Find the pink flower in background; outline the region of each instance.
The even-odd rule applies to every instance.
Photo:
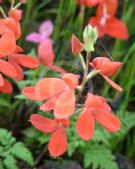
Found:
[[[49,66],[53,65],[54,61],[55,55],[52,44],[52,40],[50,39],[46,39],[39,45],[38,50],[38,54],[39,60],[45,64],[45,66]]]
[[[65,71],[62,67],[55,65],[54,66],[55,53],[53,47],[53,43],[50,37],[52,35],[53,31],[53,24],[50,20],[46,20],[48,21],[45,21],[41,24],[39,28],[39,32],[34,32],[27,35],[26,38],[27,41],[30,41],[34,43],[39,43],[38,50],[38,57],[41,63],[42,63],[47,67],[51,69],[61,73],[62,74],[66,73]]]
[[[48,21],[45,21],[41,24],[39,28],[39,32],[35,32],[31,33],[26,36],[26,40],[29,41],[36,43],[40,43],[49,38],[50,38],[51,35],[53,31],[53,24],[50,20],[46,20]]]

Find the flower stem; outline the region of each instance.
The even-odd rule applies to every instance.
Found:
[[[13,9],[14,10],[18,9],[22,4],[20,1]]]
[[[80,52],[79,57],[84,70],[85,72],[85,67],[86,67],[82,54]]]
[[[48,147],[48,143],[41,152],[35,161],[35,162],[33,166],[34,166],[34,169],[36,169],[36,165],[37,166],[44,155],[44,153],[47,151]]]
[[[3,9],[1,8],[3,7],[0,7],[0,11],[4,18],[8,18],[7,17]]]
[[[87,52],[86,57],[86,64],[84,72],[84,74],[82,82],[80,86],[80,90],[78,94],[78,96],[76,102],[77,104],[78,102],[79,101],[84,89],[85,85],[87,81],[88,70],[89,66],[90,55],[91,54]]]

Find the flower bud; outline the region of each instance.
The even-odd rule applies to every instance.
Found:
[[[21,3],[24,4],[28,1],[26,0],[20,0]]]
[[[98,37],[98,31],[96,27],[94,29],[91,25],[87,25],[85,28],[84,33],[83,31],[83,35],[84,47],[87,52],[95,51],[94,50],[94,44],[95,44]]]

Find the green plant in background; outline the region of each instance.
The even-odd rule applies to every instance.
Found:
[[[81,140],[79,138],[76,134],[74,127],[71,127],[68,131],[69,144],[68,155],[71,156],[77,156],[77,153],[79,157],[80,155],[83,159],[84,168],[88,168],[88,167],[92,166],[92,169],[98,169],[96,168],[105,169],[118,169],[118,166],[116,160],[116,154],[120,153],[124,146],[125,145],[121,144],[127,137],[127,135],[130,131],[132,129],[135,127],[135,114],[127,112],[125,113],[121,112],[117,112],[119,113],[117,114],[120,118],[122,122],[122,126],[120,131],[115,134],[111,134],[107,132],[103,129],[97,124],[94,136],[91,141],[87,142],[84,142]],[[127,154],[129,158],[129,159],[133,158],[135,151],[134,145],[133,147],[132,145],[132,149],[127,149],[126,155]],[[70,124],[74,126],[76,119],[74,118]],[[128,147],[128,143],[126,146]]]
[[[17,142],[15,138],[12,136],[10,132],[5,129],[0,129],[0,169],[20,169],[17,166],[17,159],[20,160],[24,161],[26,163],[31,166],[33,165],[33,158],[32,154],[29,149],[25,146],[25,144],[21,142]]]

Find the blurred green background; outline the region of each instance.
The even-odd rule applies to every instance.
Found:
[[[71,126],[67,131],[69,146],[68,151],[64,156],[60,157],[56,160],[52,159],[47,151],[44,154],[42,158],[37,161],[35,168],[43,169],[79,169],[83,168],[94,169],[135,169],[135,0],[119,0],[119,9],[116,16],[121,19],[127,26],[129,31],[129,37],[128,41],[116,40],[110,37],[106,36],[97,41],[95,48],[95,52],[91,55],[96,56],[108,56],[108,52],[114,60],[121,61],[123,64],[121,69],[112,79],[116,81],[125,91],[122,93],[118,93],[107,84],[100,78],[96,78],[91,82],[94,86],[94,92],[107,98],[113,110],[120,118],[122,122],[122,127],[120,131],[115,134],[110,134],[97,125],[94,136],[91,141],[87,142],[82,141],[77,135],[75,131],[75,123],[76,117],[72,118]],[[37,45],[26,41],[25,38],[28,33],[38,31],[38,28],[41,22],[45,20],[52,20],[54,27],[54,31],[52,36],[56,57],[55,61],[62,66],[69,72],[82,73],[82,71],[79,67],[78,59],[74,58],[71,51],[70,40],[73,33],[82,39],[82,32],[90,17],[91,16],[95,15],[96,7],[92,8],[85,8],[83,12],[75,0],[44,0],[40,1],[36,0],[29,0],[26,4],[21,7],[23,10],[23,18],[21,23],[22,31],[21,39],[18,41],[19,45],[23,47],[25,53],[32,55],[37,57]],[[48,135],[45,135],[33,128],[30,124],[28,120],[32,113],[37,113],[44,114],[38,110],[40,103],[32,101],[27,99],[21,94],[21,90],[26,86],[35,84],[40,78],[47,76],[51,77],[52,76],[59,77],[59,74],[41,65],[37,70],[25,70],[25,79],[20,82],[11,81],[14,85],[14,90],[13,94],[9,95],[0,94],[0,127],[11,131],[17,142],[21,141],[31,152],[31,155],[27,158],[37,158],[47,143],[49,139]],[[2,143],[1,138],[3,135],[3,131],[0,131],[0,162],[1,163],[3,151],[8,153],[11,151],[10,148],[14,144],[9,142],[12,136],[8,137],[8,133],[5,131],[4,136],[8,143]],[[18,168],[25,169],[33,168],[33,160],[24,160],[24,157],[27,151],[24,152],[21,158],[17,156]],[[16,169],[15,166],[10,165],[8,169]],[[4,5],[5,10],[8,8],[8,3]],[[12,157],[9,161],[13,163]],[[1,169],[5,166],[0,165]],[[21,159],[26,162],[20,162]]]

